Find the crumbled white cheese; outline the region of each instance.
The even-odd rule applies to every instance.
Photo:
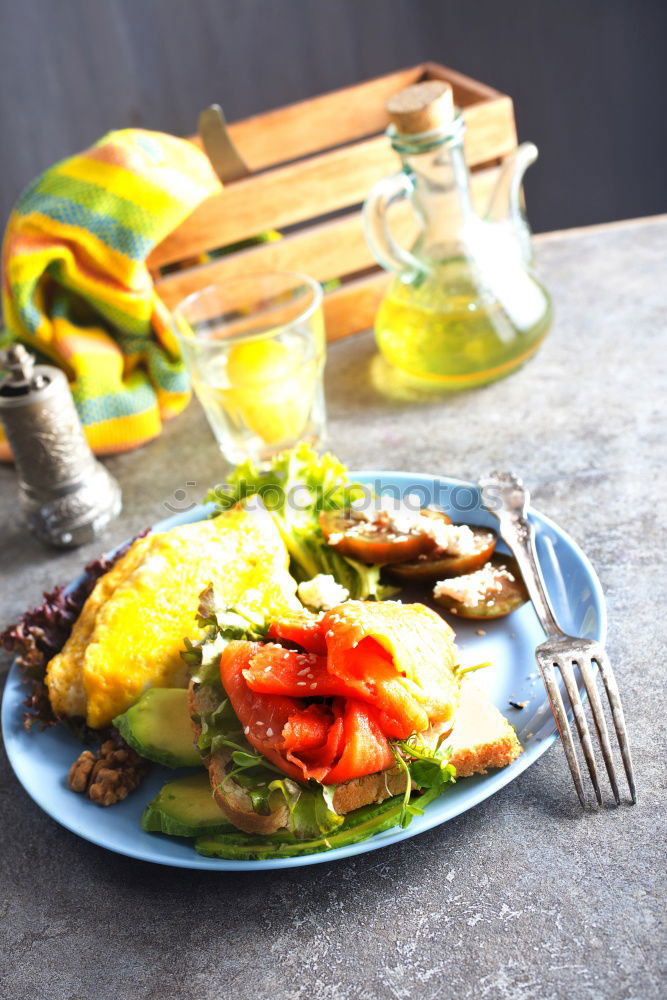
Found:
[[[458,525],[448,524],[440,519],[422,518],[426,523],[421,529],[433,538],[439,548],[443,549],[447,554],[456,556],[470,554],[476,550],[476,536],[468,525]]]
[[[312,579],[299,584],[297,592],[302,603],[317,610],[328,610],[345,601],[349,598],[349,591],[337,582],[331,574],[318,574]]]
[[[386,514],[391,525],[395,532],[405,535],[423,532],[423,519],[418,501],[416,505],[410,501],[410,496],[400,499],[384,495],[379,498],[381,510]]]
[[[502,591],[502,578],[513,581],[514,577],[507,569],[495,567],[489,562],[479,570],[466,575],[440,581],[435,586],[433,591],[434,597],[447,597],[469,608],[477,607],[494,594]]]
[[[372,497],[365,497],[352,503],[350,511],[351,519],[359,523],[346,529],[346,535],[355,534],[366,534],[370,531],[381,532],[390,527],[397,533],[405,535],[422,532],[422,519],[420,511],[420,498],[412,495],[402,498],[387,494]],[[330,543],[335,544],[330,537]]]
[[[440,518],[427,516],[421,505],[421,498],[416,494],[408,494],[402,498],[384,494],[371,499],[366,497],[352,504],[350,513],[353,523],[345,530],[345,536],[368,536],[392,531],[401,540],[413,535],[426,535],[431,537],[442,552],[454,556],[471,554],[479,550],[486,539],[477,537],[468,525],[450,525]],[[329,537],[329,544],[336,545],[344,536],[341,532]]]

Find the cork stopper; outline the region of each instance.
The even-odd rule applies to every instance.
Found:
[[[399,134],[407,135],[423,133],[448,125],[454,120],[455,114],[452,87],[446,81],[430,80],[407,87],[391,97],[387,102],[386,107],[392,122]]]

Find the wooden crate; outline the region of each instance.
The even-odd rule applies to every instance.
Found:
[[[389,276],[377,266],[365,242],[359,207],[375,182],[399,169],[399,160],[384,133],[388,123],[384,102],[401,88],[426,79],[444,79],[452,84],[455,102],[462,110],[466,124],[465,151],[471,174],[473,201],[485,206],[502,162],[517,146],[512,98],[443,66],[426,63],[231,124],[228,132],[253,175],[227,185],[222,192],[203,203],[186,221],[154,250],[149,260],[161,296],[170,308],[192,291],[230,276],[273,270],[302,271],[321,281],[339,277],[341,285],[324,296],[328,340],[334,340],[370,327]],[[272,229],[281,229],[284,238],[218,257],[205,263],[163,273],[162,269]],[[408,241],[412,225],[409,212],[398,209],[391,225],[398,239]]]

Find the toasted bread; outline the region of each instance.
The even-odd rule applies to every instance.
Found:
[[[484,693],[470,680],[464,680],[461,685],[461,693],[452,731],[444,743],[451,749],[450,763],[455,766],[457,777],[466,777],[478,773],[486,773],[487,769],[505,767],[520,755],[522,748],[514,729]]]
[[[506,766],[520,754],[522,749],[513,728],[478,687],[466,680],[461,687],[461,695],[452,730],[444,744],[451,747],[450,762],[456,767],[457,776],[465,777],[475,773],[485,773],[487,769]],[[287,826],[289,817],[287,806],[281,803],[268,815],[255,813],[249,794],[233,780],[224,781],[230,754],[220,750],[204,759],[216,800],[230,822],[247,833],[269,834]],[[341,816],[370,803],[378,803],[405,791],[405,775],[396,768],[337,784],[333,797],[333,807]],[[211,688],[191,682],[189,690],[190,715],[197,741],[201,732],[199,721],[201,714],[214,710],[217,706],[216,695]],[[430,740],[437,738],[438,733],[429,733]]]

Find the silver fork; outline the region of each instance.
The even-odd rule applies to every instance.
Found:
[[[480,480],[483,504],[499,520],[501,536],[515,557],[534,607],[547,638],[535,651],[538,667],[544,682],[576,789],[582,806],[587,804],[572,733],[557,678],[556,669],[560,672],[571,706],[582,749],[598,804],[603,804],[591,738],[575,676],[575,667],[579,669],[588,697],[602,754],[616,803],[621,802],[607,727],[593,664],[597,665],[608,699],[632,801],[636,803],[636,790],[629,743],[620,696],[610,661],[602,645],[594,640],[573,637],[562,630],[555,619],[537,561],[533,524],[526,518],[530,497],[519,478],[510,472],[493,472]]]

